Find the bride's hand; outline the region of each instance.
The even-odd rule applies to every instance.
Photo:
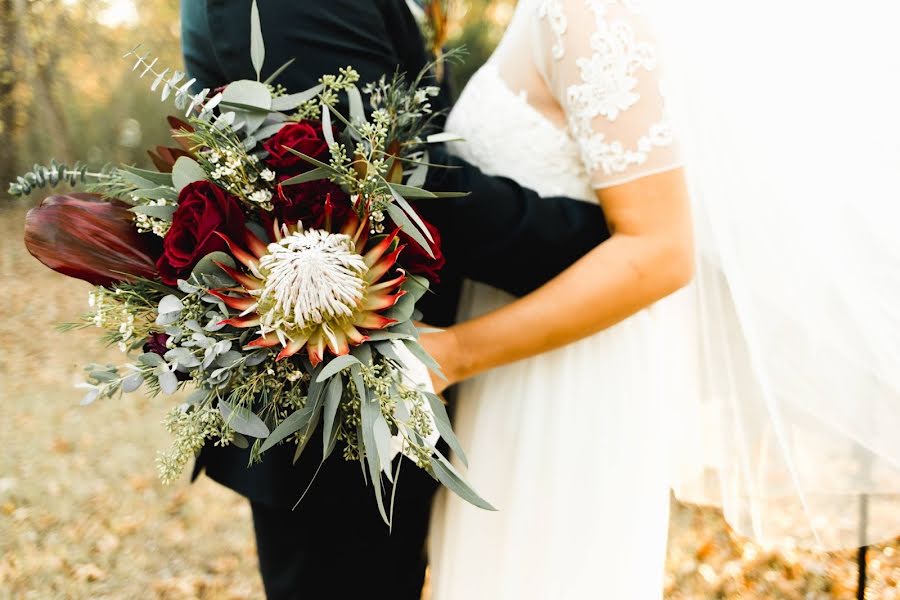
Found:
[[[446,379],[433,372],[430,373],[435,391],[439,395],[450,386],[461,380],[462,367],[463,363],[458,341],[453,328],[440,330],[433,330],[420,336],[419,342],[428,354],[441,366],[441,370]]]

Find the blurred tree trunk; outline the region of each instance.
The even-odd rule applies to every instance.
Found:
[[[0,193],[5,192],[5,183],[13,179],[17,174],[18,168],[16,152],[16,144],[12,142],[15,131],[16,112],[15,91],[17,80],[16,71],[13,64],[15,50],[19,33],[19,24],[13,5],[13,0],[0,0],[0,138],[4,139],[0,146],[0,183],[4,184],[0,189]]]
[[[32,31],[38,36],[50,34],[49,40],[54,42],[57,38],[52,32],[66,29],[66,24],[60,10],[48,10],[43,14],[54,17],[48,22],[31,24],[30,28],[19,27],[22,34],[17,37],[25,64],[28,65],[28,83],[32,89],[32,101],[36,119],[44,137],[50,140],[53,150],[53,158],[63,161],[70,161],[73,156],[72,149],[73,145],[64,108],[57,96],[52,81],[66,80],[57,71],[61,53],[65,51],[65,46],[58,43],[50,43],[40,38],[33,40],[25,31]],[[16,22],[25,25],[28,18],[28,0],[14,0]],[[56,0],[41,0],[52,9],[58,9],[60,3]],[[36,43],[41,45],[43,51],[39,55],[35,50]]]

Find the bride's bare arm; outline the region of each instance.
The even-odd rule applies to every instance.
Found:
[[[693,275],[693,247],[689,201],[682,169],[676,169],[598,191],[613,236],[535,292],[494,312],[423,337],[423,345],[438,360],[451,384],[486,370],[548,351],[593,334],[615,324],[686,285]],[[442,386],[449,382],[435,381]]]

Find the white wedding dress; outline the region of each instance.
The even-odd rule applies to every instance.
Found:
[[[433,600],[561,600],[590,598],[644,600],[661,597],[670,485],[680,498],[720,506],[733,529],[764,544],[783,543],[834,551],[900,536],[900,187],[900,36],[895,35],[900,9],[882,0],[860,0],[852,5],[776,0],[736,3],[708,0],[520,0],[512,22],[493,57],[469,82],[446,127],[466,139],[454,150],[488,173],[510,177],[546,196],[565,195],[594,203],[603,189],[685,165],[695,223],[697,273],[693,285],[599,334],[555,351],[494,370],[460,386],[454,426],[469,457],[468,478],[498,512],[484,512],[445,492],[436,499],[430,548]],[[468,284],[460,318],[477,316],[514,300],[484,285]]]
[[[477,491],[498,509],[498,513],[478,510],[452,494],[441,493],[435,505],[430,546],[432,600],[652,599],[662,595],[669,511],[670,384],[667,373],[679,368],[664,346],[672,334],[674,306],[684,299],[677,294],[602,332],[552,352],[496,369],[460,385],[453,425],[469,458],[468,478]],[[681,166],[679,152],[667,123],[653,39],[628,1],[520,0],[514,18],[494,55],[471,79],[449,118],[446,129],[466,139],[454,151],[487,173],[509,177],[545,196],[562,195],[597,203],[597,190]],[[459,317],[466,320],[511,302],[513,297],[485,285],[468,282]]]

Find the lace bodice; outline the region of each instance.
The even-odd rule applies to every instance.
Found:
[[[485,66],[471,79],[448,120],[447,129],[467,140],[454,146],[454,151],[491,174],[508,176],[544,195],[563,195],[593,201],[597,200],[594,191],[681,166],[678,152],[667,118],[656,49],[649,27],[640,15],[636,0],[520,0],[514,17],[498,49]]]

